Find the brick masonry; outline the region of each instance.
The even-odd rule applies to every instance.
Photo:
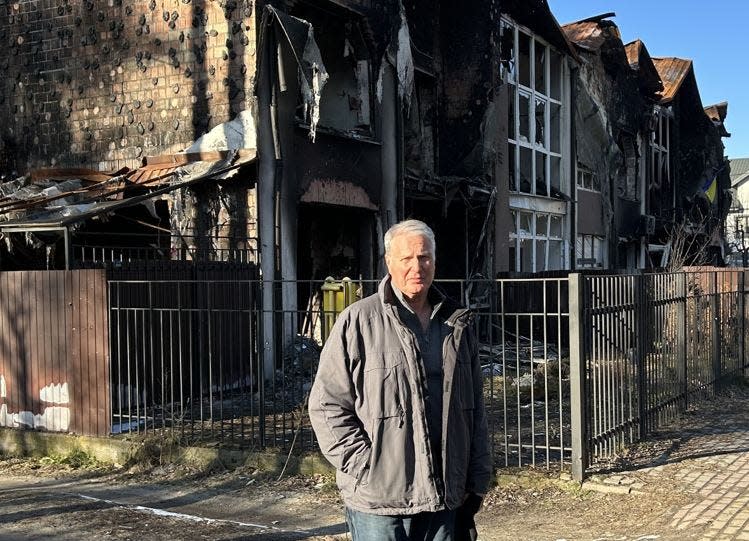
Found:
[[[236,113],[250,107],[255,69],[256,33],[254,0],[85,0],[36,0],[11,2],[0,0],[0,46],[4,53],[0,58],[0,173],[14,167],[20,172],[37,167],[86,167],[106,171],[139,166],[145,156],[180,151],[211,128],[234,117]]]

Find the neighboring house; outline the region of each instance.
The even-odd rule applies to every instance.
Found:
[[[578,49],[581,61],[576,72],[575,113],[576,243],[574,268],[641,268],[644,239],[643,217],[645,213],[645,197],[644,190],[647,166],[646,157],[651,133],[648,119],[662,85],[644,46],[639,41],[635,47],[624,47],[618,27],[608,19],[614,15],[610,13],[569,24],[563,27],[568,37]]]
[[[563,29],[577,48],[581,59],[576,74],[575,108],[576,202],[576,268],[593,267],[630,269],[701,263],[723,263],[722,219],[729,203],[726,163],[722,138],[729,136],[723,124],[727,113],[727,104],[723,103],[703,109],[691,61],[677,58],[652,58],[640,39],[624,46],[617,26],[609,19],[615,14],[609,13],[565,25]]]
[[[747,235],[749,231],[749,158],[736,158],[730,160],[730,175],[732,202],[725,221],[726,238],[729,248],[729,252],[743,254],[749,249],[749,239]]]
[[[719,126],[706,113],[700,98],[692,61],[678,58],[652,58],[664,86],[659,102],[653,111],[654,132],[651,138],[646,213],[655,217],[655,227],[649,237],[647,264],[651,266],[668,265],[670,251],[678,237],[686,238],[684,253],[678,255],[685,264],[722,264],[724,249],[722,235],[722,224],[729,205],[729,171],[722,140],[727,134],[720,119]]]

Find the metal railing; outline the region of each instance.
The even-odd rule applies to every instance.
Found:
[[[745,273],[741,270],[698,269],[683,272],[619,276],[570,276],[571,387],[573,419],[573,474],[581,480],[590,464],[613,458],[623,445],[639,441],[686,410],[690,402],[712,396],[728,378],[745,375],[747,365],[745,348],[746,332]]]
[[[565,277],[482,280],[442,280],[437,284],[455,299],[468,300],[475,315],[495,465],[571,468],[580,479],[594,462],[609,459],[625,444],[637,441],[684,409],[690,401],[712,394],[723,379],[745,371],[745,284],[743,272],[697,271],[671,274],[605,276],[575,274]],[[210,442],[247,448],[317,449],[306,415],[306,399],[317,368],[326,325],[337,314],[323,311],[323,282],[272,282],[256,280],[109,280],[111,381],[113,432],[175,430],[186,443]],[[374,292],[375,282],[359,282],[357,296]],[[266,310],[268,295],[284,310]]]

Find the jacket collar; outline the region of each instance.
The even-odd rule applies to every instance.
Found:
[[[445,295],[438,287],[433,284],[428,291],[429,299],[433,306],[439,305],[438,314],[444,319],[447,324],[454,326],[467,324],[471,315],[469,310],[460,306],[459,304]],[[400,302],[395,293],[391,281],[391,277],[388,273],[378,286],[378,294],[381,301],[385,307],[396,308]]]

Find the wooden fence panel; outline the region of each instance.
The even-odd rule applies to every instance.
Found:
[[[0,273],[0,426],[105,436],[110,433],[108,318],[106,278],[104,270],[77,270],[73,271],[28,271]]]

